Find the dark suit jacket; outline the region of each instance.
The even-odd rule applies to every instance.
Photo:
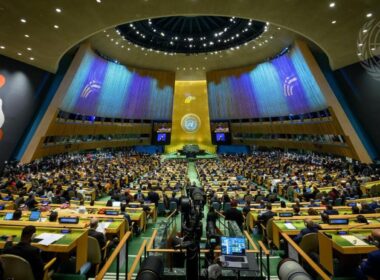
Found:
[[[4,250],[4,254],[11,254],[19,256],[23,258],[28,261],[31,266],[35,280],[42,280],[43,278],[43,272],[44,264],[39,249],[27,243],[20,242],[12,247],[12,242],[7,242],[5,245]]]
[[[241,229],[244,221],[244,218],[241,211],[240,211],[235,208],[231,208],[225,212],[225,219],[227,220],[231,220],[236,221],[237,224]]]
[[[259,214],[258,220],[261,221],[264,226],[266,226],[268,220],[269,220],[275,216],[276,214],[270,210],[264,213],[260,215]]]
[[[363,262],[360,266],[360,271],[363,275],[368,276],[369,276],[375,279],[379,279],[380,275],[380,249],[379,249],[368,254],[368,256],[367,260]]]
[[[298,235],[293,239],[296,243],[300,243],[304,235],[311,233],[315,233],[318,232],[319,228],[320,227],[316,226],[311,228],[306,228],[302,229]]]
[[[334,210],[325,210],[324,213],[326,213],[328,215],[339,215],[339,212],[337,210],[333,209]]]
[[[95,230],[96,229],[89,229],[88,234],[90,236],[96,238],[99,244],[101,250],[106,244],[106,239],[104,234]]]

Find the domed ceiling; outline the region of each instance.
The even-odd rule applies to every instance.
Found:
[[[233,17],[207,16],[175,16],[171,17],[167,17],[144,20],[121,25],[116,27],[117,32],[124,38],[133,43],[148,49],[157,50],[166,52],[185,53],[190,54],[212,52],[239,46],[256,38],[262,34],[266,28],[266,23],[245,19]]]
[[[206,70],[231,68],[254,63],[275,55],[299,37],[304,38],[314,43],[327,54],[331,67],[335,69],[357,62],[361,59],[358,44],[358,39],[365,29],[370,35],[373,26],[377,26],[380,18],[380,6],[377,0],[348,1],[334,0],[307,1],[303,0],[240,0],[232,1],[210,0],[102,0],[58,1],[35,0],[31,1],[19,0],[1,0],[0,5],[0,54],[35,66],[51,72],[55,72],[63,55],[69,50],[85,40],[89,40],[95,49],[107,56],[139,67],[173,69],[177,71],[188,71],[197,67]],[[149,19],[173,32],[181,27],[182,17],[190,18],[212,16],[216,18],[235,18],[245,24],[250,20],[269,24],[268,30],[260,35],[251,37],[237,45],[206,52],[189,50],[190,43],[186,42],[187,49],[182,49],[178,46],[172,52],[166,47],[170,47],[170,40],[166,41],[165,47],[154,51],[152,46],[144,46],[142,42],[134,41],[132,37],[125,39],[115,32],[118,26],[142,21],[149,25]],[[219,33],[225,19],[214,23],[203,21],[209,29]],[[197,28],[198,22],[191,26],[199,34],[201,29]],[[372,53],[378,53],[378,48]]]

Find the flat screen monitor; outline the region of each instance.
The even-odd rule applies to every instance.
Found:
[[[225,133],[217,133],[215,134],[216,140],[216,142],[221,142],[219,143],[226,142],[226,137]]]
[[[78,224],[79,222],[79,218],[77,217],[61,217],[57,220],[59,220],[59,223],[64,224]]]
[[[105,210],[105,215],[119,215],[119,211],[113,210]]]
[[[246,242],[245,237],[230,237],[222,236],[221,239],[221,251],[222,255],[245,255],[246,246]]]
[[[332,225],[348,225],[349,223],[349,219],[329,219],[329,224]]]
[[[157,142],[160,143],[165,143],[167,140],[167,134],[165,133],[157,133]]]
[[[141,206],[141,204],[129,204],[128,207],[131,208],[140,208]]]
[[[6,213],[4,220],[12,220],[13,218],[13,213]]]
[[[354,207],[357,206],[357,203],[355,202],[350,202],[352,203],[348,203],[349,208],[350,207]]]
[[[32,211],[29,217],[29,221],[38,221],[40,218],[41,213],[38,211]]]
[[[293,217],[293,213],[291,212],[279,212],[279,217]]]
[[[4,205],[0,205],[0,210],[4,210],[5,206]]]

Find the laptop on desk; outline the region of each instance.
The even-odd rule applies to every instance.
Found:
[[[247,269],[249,268],[248,261],[246,254],[246,242],[245,237],[226,237],[222,236],[221,239],[221,253],[220,260],[225,268],[232,268]]]

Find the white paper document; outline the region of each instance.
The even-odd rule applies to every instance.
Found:
[[[98,225],[97,229],[95,230],[99,232],[100,232],[104,234],[106,229],[108,228],[111,223],[112,222],[100,222]]]
[[[368,246],[368,244],[367,243],[352,235],[342,235],[341,237],[348,241],[353,245],[358,246]]]
[[[296,227],[291,223],[288,222],[284,224],[286,228],[292,230],[296,229]]]
[[[35,237],[38,239],[43,239],[39,242],[38,242],[39,244],[47,246],[55,242],[64,236],[63,234],[47,233],[43,233]]]

